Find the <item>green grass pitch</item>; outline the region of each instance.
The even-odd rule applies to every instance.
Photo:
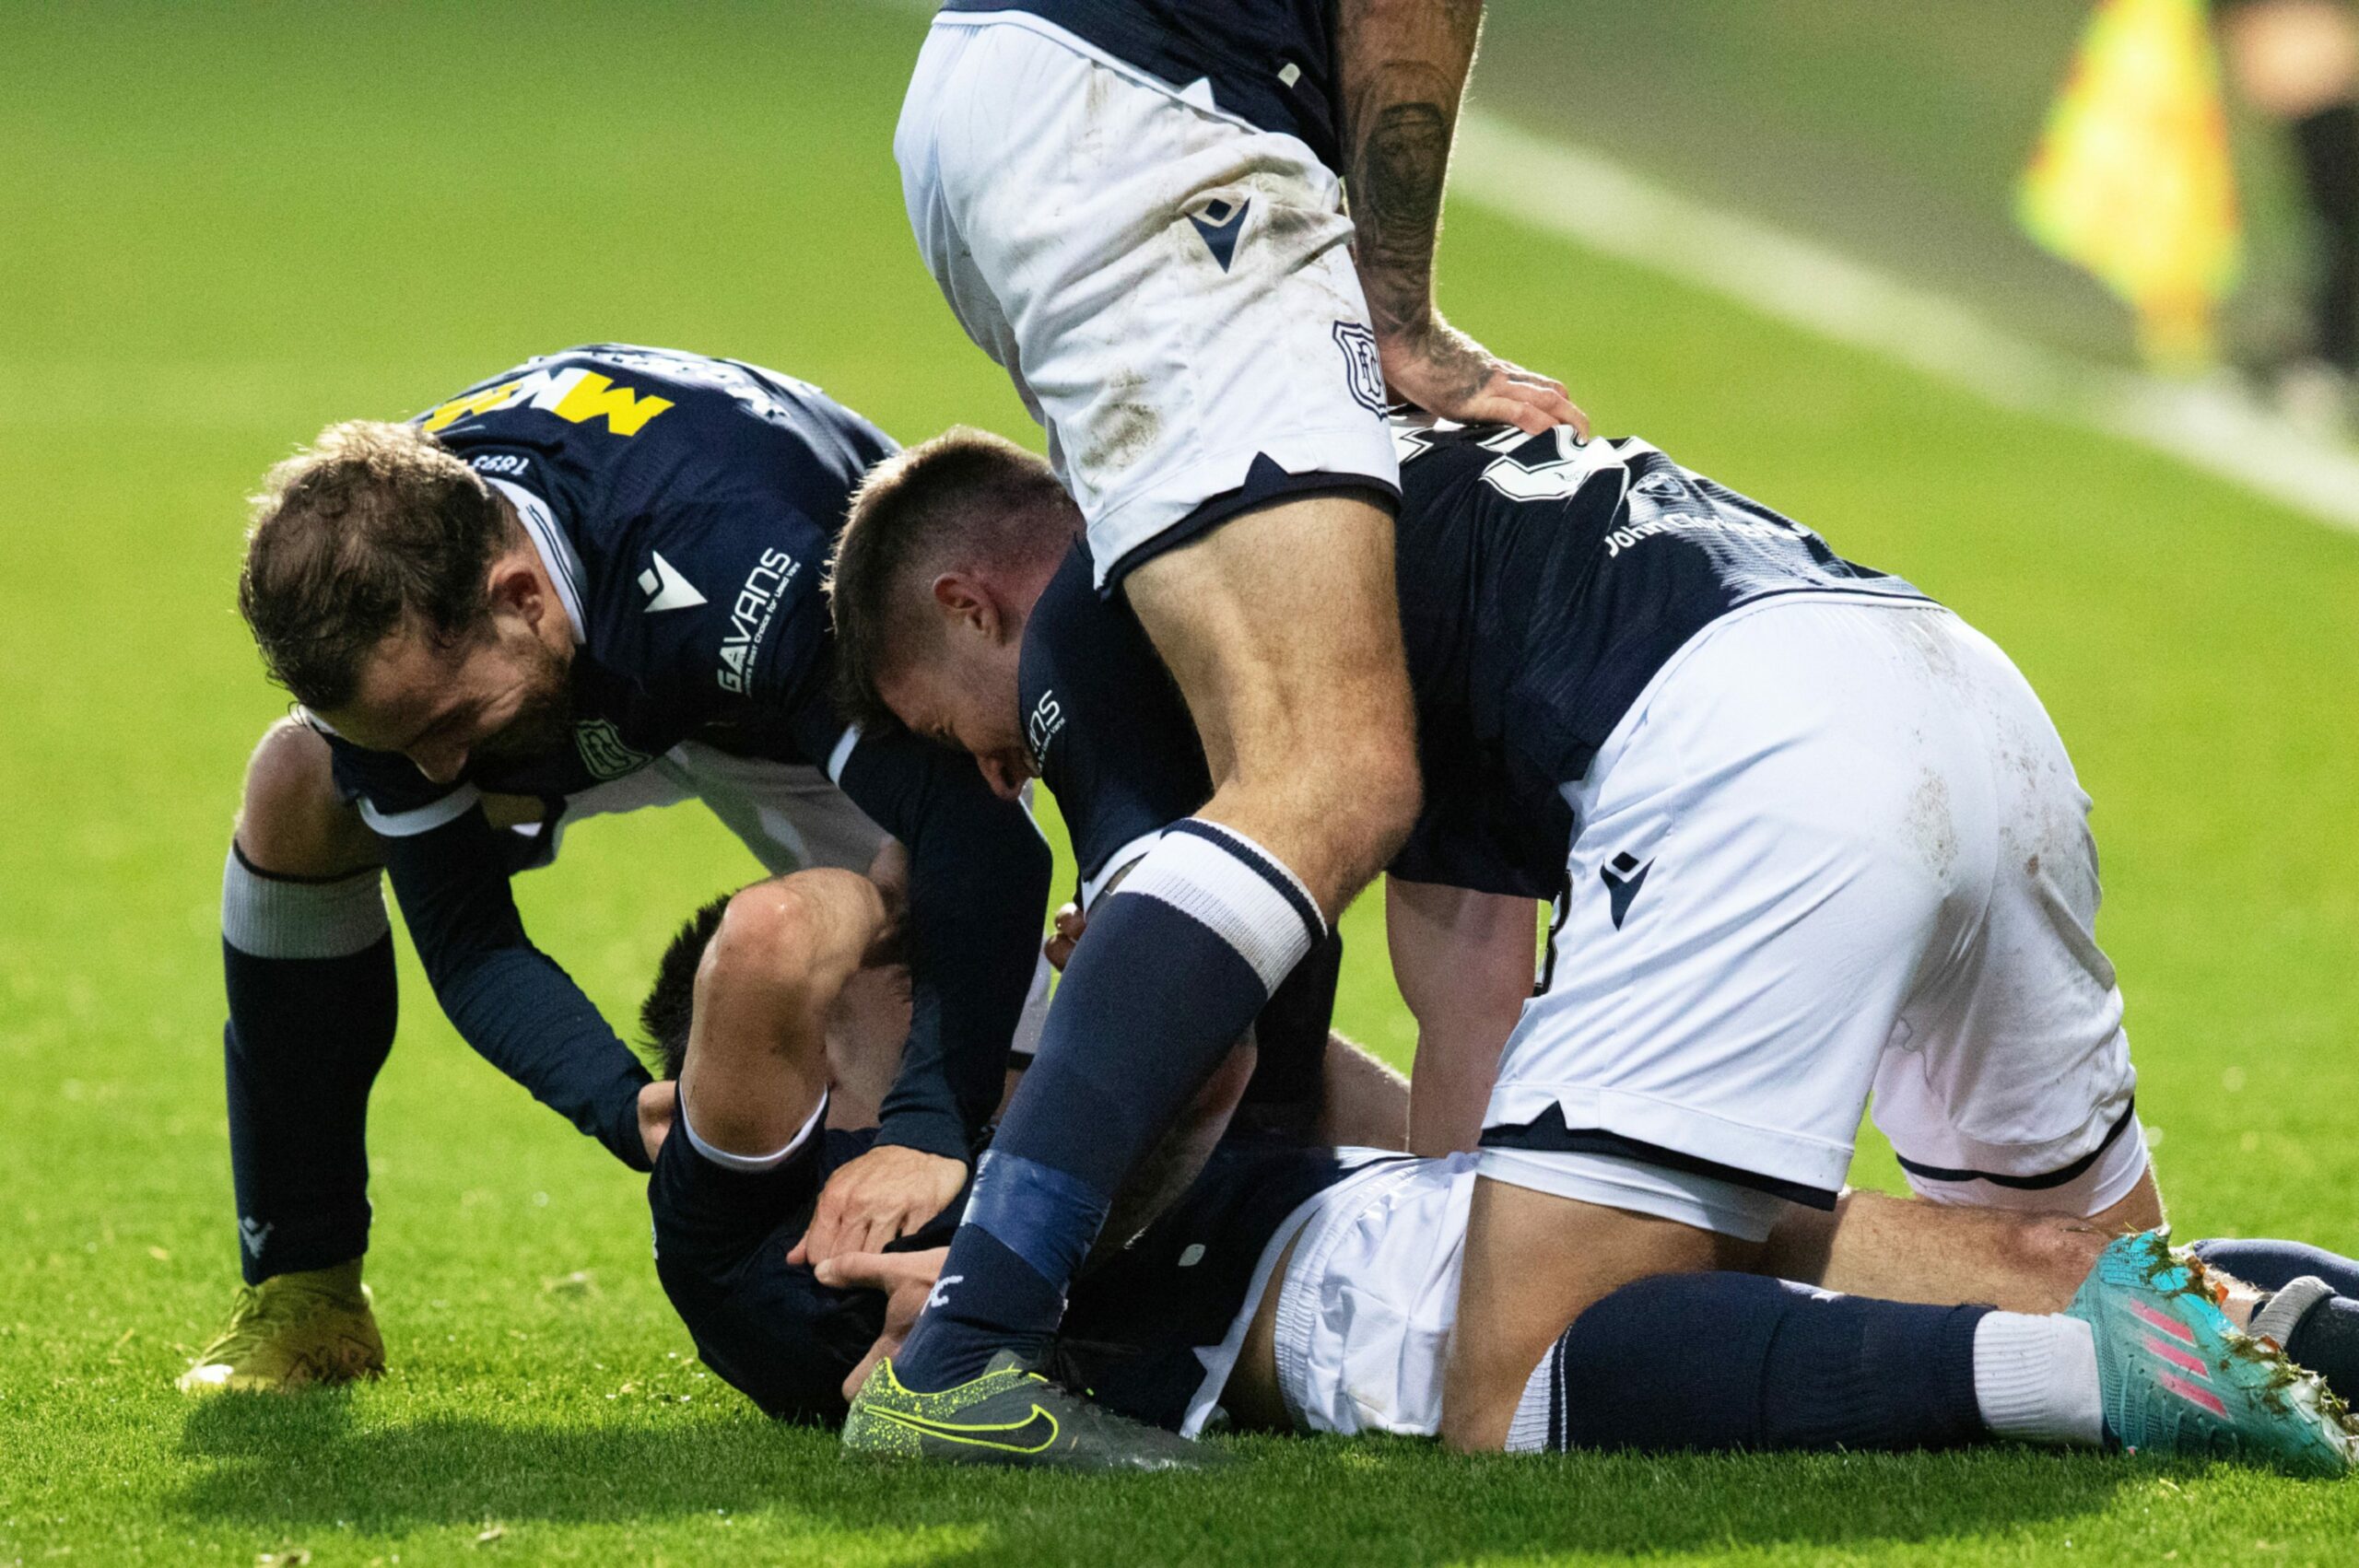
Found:
[[[407,967],[407,1022],[375,1100],[375,1282],[394,1373],[347,1396],[193,1406],[168,1381],[227,1305],[236,1270],[218,1056],[217,876],[244,751],[276,712],[230,603],[244,496],[266,463],[334,417],[405,412],[532,352],[602,336],[727,352],[808,375],[908,439],[957,418],[1025,433],[1003,378],[957,333],[904,233],[888,138],[921,18],[851,5],[6,7],[0,17],[0,1563],[587,1562],[912,1563],[1573,1562],[2350,1562],[2359,1492],[2225,1470],[2003,1452],[1946,1457],[1468,1462],[1411,1445],[1254,1441],[1231,1477],[1131,1484],[848,1469],[825,1434],[772,1428],[696,1364],[652,1279],[638,1183],[464,1050]],[[1445,242],[1445,303],[1499,349],[1563,375],[1611,431],[1634,430],[1928,587],[2001,639],[2047,696],[2095,799],[2111,896],[2101,933],[2123,972],[2161,1165],[2183,1234],[2287,1234],[2357,1250],[2359,885],[2359,544],[2124,446],[2012,415],[1469,210]],[[626,1009],[671,921],[751,867],[710,822],[683,811],[594,826],[523,890],[532,928],[604,1004]],[[1356,916],[1344,1024],[1404,1060],[1409,1038],[1367,912]],[[1870,1141],[1860,1179],[1889,1182],[1890,1157]]]

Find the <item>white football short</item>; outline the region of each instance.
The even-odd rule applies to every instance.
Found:
[[[565,810],[553,829],[525,825],[513,830],[525,837],[542,836],[544,847],[519,869],[543,866],[554,859],[567,827],[592,817],[700,800],[772,875],[817,867],[832,867],[867,873],[888,837],[816,766],[733,755],[694,742],[684,743],[640,769],[565,798]]]
[[[1921,603],[1797,594],[1750,605],[1704,631],[1659,673],[1568,795],[1578,823],[1548,975],[1511,1036],[1487,1113],[1481,1171],[1487,1177],[1758,1240],[1790,1199],[1826,1206],[1843,1185],[1866,1102],[1920,1192],[1934,1199],[2094,1213],[2126,1197],[2147,1167],[2116,974],[2093,937],[2100,890],[2086,797],[2039,700],[2001,649],[1945,609]]]
[[[1011,374],[1027,405],[1048,429],[1051,462],[1084,512],[1101,589],[1157,551],[1184,543],[1237,513],[1288,493],[1350,486],[1397,494],[1398,464],[1383,415],[1385,393],[1336,178],[1297,136],[1261,131],[1212,107],[1208,92],[1176,92],[1027,13],[939,15],[916,65],[895,139],[909,214],[922,256],[968,333]]]
[[[1348,1434],[1372,1431],[1429,1437],[1439,1431],[1447,1350],[1456,1316],[1464,1236],[1476,1169],[1475,1155],[1423,1160],[1388,1152],[1350,1148],[1338,1155],[1361,1167],[1304,1204],[1272,1237],[1226,1345],[1203,1355],[1209,1375],[1181,1430],[1192,1437],[1206,1424],[1279,1259],[1286,1259],[1276,1312],[1274,1347],[1279,1390],[1297,1431]]]

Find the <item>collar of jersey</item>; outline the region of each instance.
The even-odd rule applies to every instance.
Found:
[[[583,644],[585,623],[581,603],[581,563],[574,548],[556,521],[553,512],[540,497],[508,481],[491,477],[488,482],[512,504],[556,588],[568,616],[575,646]]]

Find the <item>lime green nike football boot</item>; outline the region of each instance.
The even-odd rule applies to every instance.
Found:
[[[369,1289],[360,1281],[360,1259],[330,1268],[274,1276],[256,1286],[241,1286],[229,1322],[197,1355],[175,1385],[183,1393],[203,1394],[222,1391],[285,1392],[380,1376],[384,1369],[384,1348],[373,1317]]]
[[[841,1438],[846,1452],[865,1457],[1096,1472],[1208,1469],[1229,1462],[1226,1456],[1163,1430],[1128,1420],[1027,1369],[1013,1352],[1001,1352],[979,1377],[939,1393],[919,1393],[902,1387],[889,1359],[877,1363],[853,1399]]]
[[[2155,1231],[2120,1237],[2108,1245],[2066,1311],[2093,1328],[2107,1429],[2122,1448],[2137,1452],[2247,1459],[2308,1476],[2341,1476],[2359,1467],[2359,1439],[2341,1403],[2317,1376],[2291,1363],[2274,1345],[2238,1331],[2219,1307],[2199,1259],[2168,1246],[2166,1232]]]

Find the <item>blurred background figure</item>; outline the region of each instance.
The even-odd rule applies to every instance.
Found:
[[[2214,0],[2228,79],[2238,98],[2254,114],[2283,127],[2292,143],[2318,247],[2308,342],[2273,372],[2274,392],[2286,415],[2309,428],[2351,433],[2359,428],[2359,11],[2345,0]]]
[[[2091,18],[2019,190],[2018,213],[2026,229],[2045,249],[2084,268],[2136,310],[2141,351],[2156,369],[2183,372],[2203,369],[2218,358],[2217,309],[2240,278],[2244,245],[2226,123],[2203,0],[2103,0]]]

